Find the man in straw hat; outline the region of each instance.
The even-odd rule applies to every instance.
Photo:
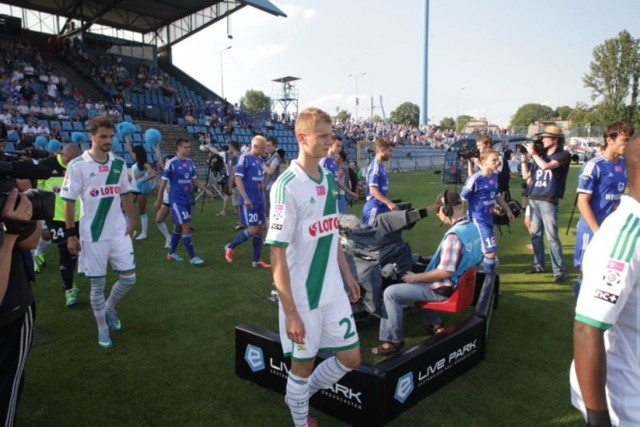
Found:
[[[559,126],[549,125],[540,135],[543,149],[537,149],[535,144],[531,143],[524,144],[528,154],[522,154],[522,174],[529,187],[529,204],[531,219],[531,240],[534,252],[533,266],[524,274],[537,274],[545,271],[544,248],[542,237],[543,230],[546,235],[552,262],[554,281],[559,284],[566,281],[566,272],[562,258],[562,248],[558,231],[558,202],[563,198],[571,159],[571,154],[563,150],[564,136]],[[527,155],[534,161],[530,168],[527,162]]]

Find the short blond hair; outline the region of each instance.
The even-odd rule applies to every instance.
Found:
[[[314,107],[309,107],[299,113],[295,123],[295,134],[302,133],[306,134],[315,131],[318,125],[324,123],[332,125],[332,120],[330,115],[322,110]]]
[[[374,144],[375,146],[375,150],[376,152],[380,152],[380,151],[394,146],[393,145],[387,138],[382,137],[376,139]]]

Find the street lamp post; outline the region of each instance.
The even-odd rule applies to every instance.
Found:
[[[359,105],[358,90],[358,79],[360,76],[364,76],[368,73],[364,72],[360,72],[362,73],[348,74],[348,77],[354,77],[355,79],[355,83],[356,97],[355,101],[356,109],[356,123],[358,120],[358,109]]]
[[[225,99],[224,92],[224,88],[223,71],[223,67],[222,56],[223,52],[232,48],[231,44],[225,48],[221,49],[219,53],[220,57],[220,70],[221,90],[221,95],[223,99]]]
[[[460,91],[466,90],[465,89],[465,87],[462,87],[457,90],[457,98],[456,117],[456,127],[455,131],[457,132],[459,127],[459,103]]]

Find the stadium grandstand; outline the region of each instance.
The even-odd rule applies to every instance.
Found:
[[[156,128],[163,134],[162,154],[173,153],[175,139],[181,137],[199,143],[206,142],[218,147],[233,141],[247,146],[255,134],[274,136],[289,160],[297,156],[298,147],[291,126],[292,116],[269,112],[248,114],[243,104],[233,104],[191,77],[172,63],[172,46],[211,25],[222,22],[248,5],[277,17],[287,16],[268,0],[185,1],[173,3],[144,0],[128,0],[105,2],[78,0],[15,0],[0,3],[0,55],[3,59],[0,81],[1,119],[8,129],[6,152],[31,145],[38,134],[68,144],[74,132],[84,133],[87,143],[86,120],[97,115],[111,115],[116,122],[125,121],[133,123],[136,128],[131,136],[133,144],[144,144],[151,160],[156,160],[156,152],[143,140],[145,129]],[[389,170],[398,171],[444,167],[445,149],[461,136],[451,131],[438,130],[431,126],[416,127],[386,123],[336,121],[334,130],[344,140],[343,147],[353,166],[362,169],[371,161],[372,140],[385,136],[397,146]],[[133,162],[123,141],[116,138],[112,149],[129,163]],[[193,150],[194,161],[206,168],[204,153]]]

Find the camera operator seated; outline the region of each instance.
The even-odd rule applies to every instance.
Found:
[[[380,323],[379,338],[383,343],[371,349],[374,355],[383,355],[396,353],[404,349],[403,332],[403,307],[418,301],[444,301],[451,295],[464,271],[480,263],[483,258],[480,236],[476,227],[465,217],[460,195],[451,190],[446,190],[439,194],[433,207],[441,222],[452,226],[446,233],[427,267],[423,273],[407,272],[402,278],[403,283],[391,285],[384,292],[383,300],[384,304]],[[425,317],[434,335],[442,334],[445,330],[438,313],[430,310],[423,310]]]
[[[29,282],[35,278],[29,250],[35,248],[41,233],[39,221],[31,221],[32,213],[32,205],[28,198],[22,195],[15,188],[3,195],[4,201],[0,215],[0,274],[0,425],[12,426],[16,424],[16,414],[23,381],[24,363],[30,349],[35,313],[35,300]]]

